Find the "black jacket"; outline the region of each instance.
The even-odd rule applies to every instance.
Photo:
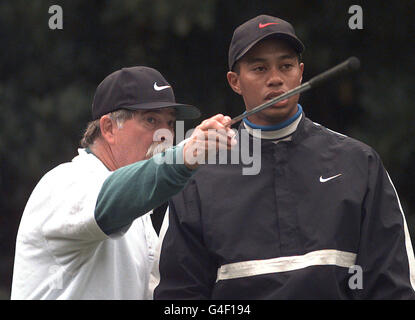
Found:
[[[162,243],[159,267],[159,283],[154,292],[154,299],[391,299],[414,299],[414,259],[409,234],[396,191],[377,153],[365,144],[334,132],[314,123],[304,116],[291,140],[276,143],[262,141],[260,174],[254,175],[242,175],[242,164],[204,165],[193,177],[182,192],[175,196],[169,203],[169,226]]]

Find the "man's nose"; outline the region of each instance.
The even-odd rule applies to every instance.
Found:
[[[172,128],[165,127],[156,130],[153,137],[154,139],[154,141],[165,142],[172,142],[174,138],[174,134],[171,129]]]
[[[278,86],[283,84],[283,79],[282,79],[280,71],[276,68],[271,68],[269,71],[269,76],[267,80],[267,85],[270,86]]]

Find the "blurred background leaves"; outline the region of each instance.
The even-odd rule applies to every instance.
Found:
[[[96,86],[108,74],[125,66],[146,65],[158,69],[174,87],[177,101],[200,106],[204,118],[220,112],[234,117],[243,111],[243,101],[226,84],[227,52],[234,28],[248,19],[260,14],[270,14],[290,21],[307,48],[302,58],[305,64],[304,81],[353,55],[361,58],[362,66],[360,73],[328,84],[304,94],[300,101],[307,116],[318,123],[367,143],[377,150],[394,182],[404,207],[411,235],[415,235],[415,200],[413,194],[415,176],[414,109],[415,2],[411,0],[388,2],[298,0],[264,1],[216,0],[110,0],[32,1],[17,0],[0,2],[0,121],[0,298],[9,299],[16,233],[22,212],[33,188],[45,173],[60,163],[68,161],[74,156],[86,124],[90,118],[90,108]],[[350,30],[348,26],[348,8],[356,3],[363,8],[363,30]],[[48,23],[50,16],[48,10],[51,5],[60,5],[63,10],[63,30],[49,30]],[[186,130],[193,127],[200,121],[188,121]]]

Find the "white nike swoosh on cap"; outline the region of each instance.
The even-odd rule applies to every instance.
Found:
[[[169,88],[171,87],[169,85],[163,86],[158,86],[156,82],[155,81],[153,88],[154,86],[154,90],[159,91]]]
[[[341,173],[334,176],[332,176],[328,178],[323,178],[321,175],[320,178],[320,182],[323,183],[338,177],[342,175]]]

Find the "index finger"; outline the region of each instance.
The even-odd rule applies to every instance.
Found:
[[[203,121],[199,126],[199,128],[203,130],[210,129],[214,129],[218,130],[225,129],[224,123],[226,123],[230,118],[230,117],[222,115],[223,114],[218,114],[214,116]]]

